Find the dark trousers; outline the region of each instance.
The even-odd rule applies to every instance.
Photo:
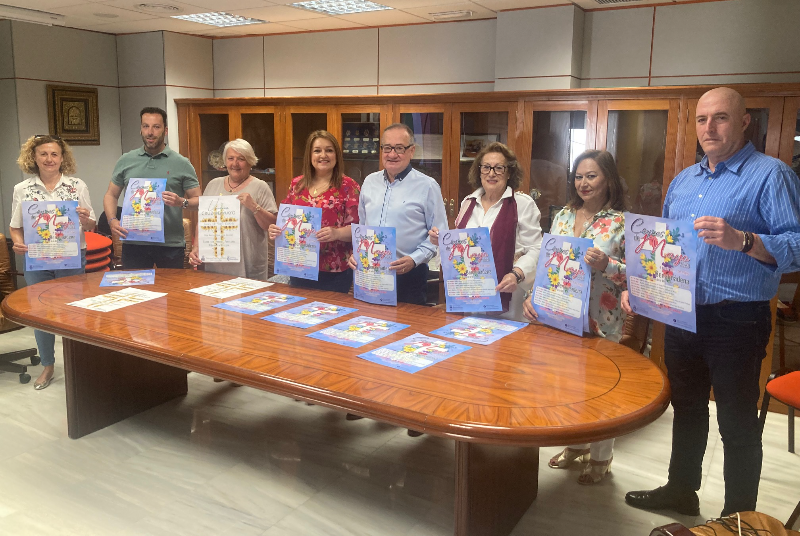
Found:
[[[711,386],[714,392],[719,430],[724,449],[725,502],[723,516],[738,511],[755,511],[762,461],[761,431],[758,419],[759,377],[761,362],[764,357],[771,330],[770,302],[734,302],[697,306],[697,334],[667,326],[665,337],[665,362],[671,387],[674,412],[672,450],[669,472],[669,483],[681,489],[700,490],[702,463],[709,432],[709,400]]]
[[[417,266],[405,274],[397,274],[397,296],[398,302],[410,303],[424,306],[427,302],[427,291],[428,265],[424,263]]]
[[[348,268],[341,272],[319,272],[319,279],[316,281],[302,278],[290,277],[290,285],[302,288],[331,291],[343,293],[348,293],[353,283],[353,271]]]
[[[172,247],[123,243],[122,252],[122,263],[124,269],[152,269],[155,264],[159,268],[184,268],[184,247]]]

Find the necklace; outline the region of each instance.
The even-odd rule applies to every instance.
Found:
[[[243,183],[247,180],[247,178],[235,184],[234,186],[230,178],[230,176],[227,177],[228,186],[227,191],[232,192],[241,187]]]
[[[328,190],[330,183],[330,181],[326,181],[324,189],[319,187],[314,187],[312,191],[311,190],[312,196],[316,197],[319,190],[319,193],[323,193]]]
[[[593,215],[589,215],[588,212],[582,210],[578,212],[582,217],[584,220],[582,225],[583,229],[587,229],[590,225],[591,224],[593,219]]]

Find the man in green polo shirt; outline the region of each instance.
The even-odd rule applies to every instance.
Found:
[[[182,209],[191,207],[196,209],[201,191],[195,171],[189,160],[166,146],[165,138],[167,133],[167,119],[165,110],[154,107],[146,107],[140,112],[143,147],[123,154],[116,164],[109,187],[102,202],[112,233],[121,238],[126,238],[128,231],[122,227],[116,215],[119,197],[126,188],[131,178],[167,178],[166,189],[163,195],[164,209],[164,244],[155,244],[151,242],[123,241],[122,262],[125,269],[150,269],[155,265],[160,268],[183,268],[185,242],[182,220]]]

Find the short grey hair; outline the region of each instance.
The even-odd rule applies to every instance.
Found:
[[[245,159],[251,167],[255,166],[259,159],[255,154],[253,148],[248,141],[238,138],[230,141],[226,143],[223,152],[223,162],[227,161],[227,151],[231,149],[245,157]]]
[[[385,133],[390,130],[397,129],[401,129],[405,131],[409,139],[409,143],[412,145],[415,145],[415,138],[413,130],[407,125],[403,123],[393,123],[385,128],[383,132]]]

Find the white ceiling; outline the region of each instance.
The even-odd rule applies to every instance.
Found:
[[[447,11],[472,11],[472,19],[495,18],[497,12],[504,10],[566,4],[568,0],[373,0],[395,9],[389,10],[338,16],[329,16],[293,7],[289,4],[298,0],[38,0],[0,0],[0,4],[9,5],[65,15],[65,26],[114,34],[118,34],[165,30],[190,34],[212,36],[256,35],[421,23],[433,21],[432,13]],[[180,15],[219,11],[268,21],[270,23],[222,28],[170,18],[170,14],[159,14],[141,10],[139,4],[157,4],[175,6],[181,9]],[[624,0],[610,6],[600,4],[595,0],[572,0],[573,4],[585,9],[622,6],[682,3],[697,0]]]

